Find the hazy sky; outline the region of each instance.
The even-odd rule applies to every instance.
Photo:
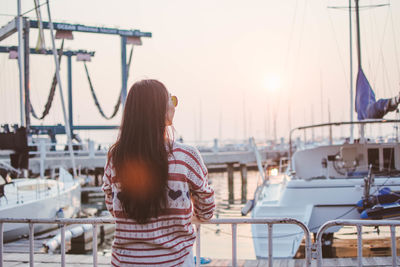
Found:
[[[154,37],[143,39],[143,46],[135,48],[128,86],[138,79],[153,78],[163,81],[172,94],[178,95],[179,101],[174,124],[177,132],[187,140],[238,139],[250,136],[273,138],[272,119],[276,113],[278,135],[287,137],[289,126],[293,127],[327,120],[328,98],[330,102],[332,121],[349,120],[349,19],[347,10],[333,10],[327,6],[348,6],[348,0],[287,0],[283,1],[259,0],[246,1],[228,0],[207,0],[199,1],[177,0],[90,1],[64,0],[51,0],[50,4],[54,21],[123,28],[152,32]],[[365,72],[378,97],[390,97],[400,90],[400,16],[400,1],[378,0],[361,0],[361,5],[380,4],[390,4],[390,6],[362,10],[361,15],[362,59]],[[120,38],[116,36],[74,33],[74,41],[67,40],[65,46],[70,49],[84,49],[97,52],[88,65],[94,86],[100,102],[107,114],[111,114],[121,87],[120,48]],[[0,124],[19,121],[19,95],[17,62],[3,53],[0,57]],[[82,63],[73,60],[74,120],[76,124],[119,124],[120,115],[110,121],[103,120],[97,111],[90,93]],[[54,70],[52,56],[31,56],[31,100],[37,112],[41,113],[46,100]],[[16,13],[16,0],[0,0],[0,25],[7,23]],[[63,123],[58,94],[53,107],[43,124]],[[65,92],[67,88],[65,57],[62,63],[62,78]],[[24,12],[32,8],[34,1],[22,0]],[[0,45],[16,45],[16,35],[4,41]],[[31,46],[36,44],[37,32],[32,29]],[[44,5],[41,12],[47,21],[47,11]],[[354,49],[354,74],[356,71],[356,54]],[[47,34],[46,45],[52,44]],[[36,13],[30,12],[28,16],[34,18]]]

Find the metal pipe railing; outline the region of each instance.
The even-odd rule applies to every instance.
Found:
[[[362,263],[362,226],[389,226],[390,228],[391,239],[392,249],[392,266],[397,266],[397,253],[396,242],[395,227],[400,225],[400,221],[396,221],[382,220],[379,221],[375,220],[332,220],[334,221],[329,221],[322,225],[319,229],[316,236],[317,258],[317,266],[320,267],[322,266],[322,236],[326,230],[332,227],[339,226],[355,226],[357,229],[357,257],[358,267],[363,266]]]
[[[295,219],[287,218],[279,218],[267,219],[269,218],[259,219],[242,218],[240,219],[213,219],[206,222],[202,222],[202,224],[232,224],[232,266],[235,267],[237,266],[237,255],[236,251],[237,247],[237,233],[237,224],[264,224],[268,225],[268,265],[269,267],[273,266],[273,252],[272,241],[273,235],[272,226],[275,224],[288,224],[297,225],[303,230],[305,238],[305,266],[311,266],[311,243],[310,232],[307,226],[303,223]],[[196,258],[200,259],[200,238],[201,234],[199,224],[197,228],[198,229],[196,243]],[[197,260],[196,263],[196,267],[199,267],[200,260]]]
[[[232,224],[232,266],[237,266],[237,224],[268,224],[268,266],[272,266],[273,262],[273,254],[272,243],[273,233],[272,229],[274,224],[288,224],[297,225],[303,230],[305,237],[305,245],[306,249],[305,266],[311,266],[311,243],[310,232],[306,225],[300,221],[291,218],[275,219],[256,219],[240,218],[236,219],[215,219],[205,222],[195,222],[197,232],[196,245],[196,267],[200,266],[201,232],[201,224]],[[29,224],[29,250],[30,266],[34,266],[34,224],[56,224],[60,225],[61,231],[61,266],[66,266],[65,247],[65,226],[73,224],[93,224],[93,253],[93,266],[97,266],[97,242],[98,224],[110,224],[115,223],[115,219],[111,218],[96,218],[74,219],[66,219],[62,218],[58,219],[28,219],[6,218],[0,218],[0,267],[3,266],[3,254],[4,250],[3,239],[3,235],[4,223],[24,223]]]

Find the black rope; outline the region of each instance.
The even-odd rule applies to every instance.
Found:
[[[53,77],[53,78],[50,91],[48,97],[47,101],[45,105],[44,110],[41,116],[39,117],[36,113],[30,100],[30,110],[32,115],[35,119],[42,120],[48,115],[53,102],[57,84],[57,81],[56,72]],[[59,55],[58,61],[61,62],[61,60],[63,52],[64,42],[64,38],[62,41],[61,47],[58,51]]]
[[[109,116],[106,115],[103,110],[99,102],[92,83],[89,72],[87,66],[86,61],[84,61],[84,66],[90,89],[93,99],[98,110],[102,117],[108,120],[109,120],[115,117],[118,112],[119,108],[121,104],[122,88],[121,89],[117,102],[114,107],[113,113]],[[134,48],[133,44],[130,52],[127,70],[127,79],[129,76],[129,71],[132,59],[133,51],[133,46]]]

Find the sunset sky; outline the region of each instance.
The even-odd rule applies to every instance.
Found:
[[[250,136],[273,139],[272,118],[276,115],[278,136],[287,138],[289,127],[327,121],[328,100],[331,107],[332,121],[349,120],[349,24],[348,11],[344,9],[332,9],[328,6],[348,6],[348,0],[301,0],[267,1],[208,0],[198,1],[176,0],[139,0],[123,1],[85,0],[50,0],[53,21],[141,30],[153,33],[153,38],[143,38],[143,46],[135,48],[128,87],[135,81],[145,78],[155,78],[163,82],[171,93],[178,96],[179,101],[174,124],[178,134],[188,141],[206,141],[214,138],[231,139],[242,139]],[[382,7],[363,9],[361,13],[362,59],[364,70],[378,97],[389,97],[399,93],[400,86],[400,2],[387,0],[360,0],[361,5],[390,4]],[[84,49],[97,52],[88,65],[93,83],[100,102],[107,114],[111,113],[117,99],[121,84],[120,51],[120,37],[114,36],[80,33],[74,33],[74,40],[66,40],[65,46],[69,49]],[[8,54],[0,54],[0,123],[19,123],[19,97],[17,61],[8,59]],[[106,121],[100,117],[92,99],[82,63],[73,60],[74,123],[83,125],[94,124],[119,124],[121,112],[114,120]],[[41,113],[46,100],[54,70],[53,57],[31,55],[31,101],[37,112]],[[16,0],[0,0],[0,25],[6,24],[16,13]],[[52,110],[42,124],[63,123],[59,98],[57,94]],[[67,88],[66,71],[66,59],[61,66],[64,94]],[[17,45],[17,40],[15,35],[1,42],[0,46]],[[33,1],[22,0],[23,12],[33,8]],[[357,73],[356,47],[353,41],[354,51],[353,72]],[[31,48],[36,44],[37,31],[32,29]],[[113,134],[105,134],[102,141],[107,142],[113,139]],[[42,6],[43,19],[47,21],[47,9]],[[81,133],[85,137],[95,137],[94,133]],[[46,34],[46,45],[51,46],[50,37]],[[35,12],[29,12],[28,16],[35,19]],[[33,119],[34,124],[42,123]],[[60,39],[55,44],[60,47]]]

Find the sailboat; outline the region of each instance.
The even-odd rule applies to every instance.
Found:
[[[391,110],[390,99],[375,101],[375,97],[361,68],[358,0],[355,0],[356,6],[359,68],[357,86],[356,106],[360,121],[326,123],[295,128],[290,133],[290,163],[288,171],[283,180],[279,182],[265,179],[262,185],[257,188],[254,199],[251,204],[251,218],[294,218],[306,224],[312,233],[316,233],[322,224],[330,220],[339,219],[360,219],[359,207],[357,203],[361,200],[366,201],[384,188],[392,192],[400,192],[400,145],[396,140],[380,141],[371,141],[367,138],[365,130],[366,125],[399,124],[400,120],[390,120],[374,119]],[[360,137],[356,139],[350,138],[346,141],[336,145],[332,141],[327,145],[316,145],[311,148],[299,149],[293,153],[292,148],[292,137],[294,132],[323,127],[348,127],[359,126]],[[294,257],[303,239],[303,232],[297,226],[287,225],[275,225],[273,229],[273,256],[277,258],[290,258]],[[252,225],[252,232],[255,251],[257,258],[268,258],[268,230],[266,225]],[[332,245],[334,232],[338,231],[341,227],[331,227],[323,237],[326,246]],[[377,110],[380,104],[383,110]]]
[[[59,168],[52,177],[45,177],[37,178],[27,177],[28,160],[27,133],[26,129],[23,127],[13,130],[7,130],[0,134],[0,151],[2,155],[6,154],[10,155],[11,161],[0,158],[0,218],[23,218],[27,219],[46,218],[54,218],[73,217],[80,211],[80,184],[76,176],[76,172],[72,150],[72,143],[69,126],[68,119],[66,115],[59,72],[59,64],[55,47],[53,25],[51,21],[50,10],[49,6],[47,5],[50,24],[54,58],[56,67],[56,71],[68,140],[68,144],[72,162],[74,177],[64,169]],[[20,88],[21,96],[23,95],[23,52],[21,5],[21,1],[18,0],[18,15],[15,19],[17,25],[18,35],[18,55]],[[4,228],[3,237],[5,241],[12,240],[29,233],[29,229],[27,224],[19,224],[5,223]],[[39,232],[54,227],[54,225],[35,225],[34,231]],[[29,103],[29,97],[25,104],[25,108],[21,100],[21,124],[24,125],[24,111]],[[18,177],[11,180],[11,176]]]

